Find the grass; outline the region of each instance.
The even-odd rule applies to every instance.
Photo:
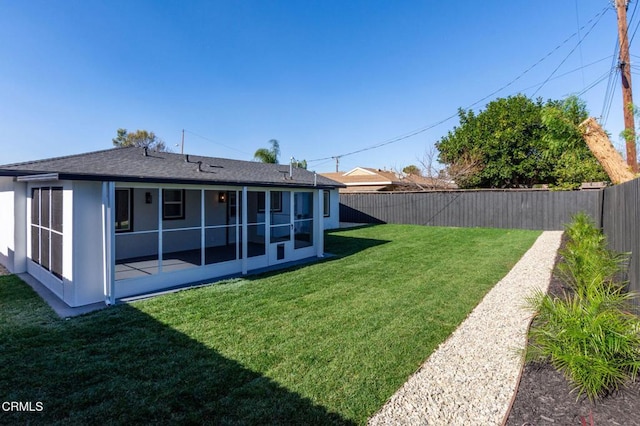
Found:
[[[506,274],[540,233],[532,231],[425,227],[402,225],[382,225],[327,233],[326,249],[337,256],[316,264],[182,292],[112,308],[69,320],[59,320],[24,283],[14,276],[0,277],[0,400],[5,401],[43,401],[44,411],[40,413],[1,413],[0,421],[63,423],[116,423],[317,424],[364,424],[471,311],[488,290]]]

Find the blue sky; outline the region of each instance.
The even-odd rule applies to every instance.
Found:
[[[340,158],[341,171],[358,166],[397,169],[417,162],[458,122],[455,118],[433,127],[462,107],[480,109],[493,99],[518,93],[556,99],[579,93],[594,117],[602,113],[617,35],[615,11],[608,0],[463,1],[296,0],[188,1],[104,0],[0,1],[0,164],[39,159],[109,148],[118,128],[151,130],[179,153],[181,133],[185,128],[185,153],[250,160],[271,139],[279,139],[284,163],[291,157],[310,160],[309,168],[321,172],[335,170],[333,157],[365,149],[427,127],[423,132],[403,140]],[[618,78],[606,126],[617,146],[623,147],[618,135],[622,128],[622,104]],[[515,82],[481,102],[474,104],[519,77]],[[640,12],[631,21],[630,32],[640,20]],[[552,51],[552,55],[521,75]],[[638,52],[634,41],[630,53]],[[630,4],[629,17],[637,4]]]

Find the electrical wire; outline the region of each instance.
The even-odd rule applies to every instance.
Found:
[[[610,56],[606,56],[606,57],[583,66],[574,69],[558,75],[554,77],[549,81],[552,81],[561,78],[578,71],[583,70],[588,67],[596,64],[608,59],[610,59]],[[543,83],[540,82],[527,87],[522,89],[523,92],[536,87]]]
[[[600,11],[574,33],[567,38],[548,53],[528,68],[515,78],[503,86],[464,108],[466,111],[471,108],[511,86],[526,74],[553,54],[577,35],[579,31],[587,27],[591,22],[596,21],[593,25],[587,32],[586,37],[609,9],[608,5]],[[330,156],[306,161],[312,163],[340,158],[379,148],[384,146],[402,141],[425,132],[458,116],[458,112],[455,113],[434,123],[396,137],[392,138],[371,146],[363,148],[343,154]],[[555,73],[566,60],[566,58],[561,63],[547,79],[538,90],[552,78]],[[579,40],[578,44],[572,51],[578,47],[584,38]]]
[[[600,13],[598,18],[589,29],[583,38],[579,39],[577,45],[571,50],[543,83],[530,97],[534,97],[546,84],[560,68],[573,53],[582,43],[590,33],[600,21],[604,14],[608,9],[607,7]],[[592,19],[590,22],[594,20]]]
[[[627,28],[627,38],[628,36],[628,29],[629,27],[633,22],[634,17],[637,10],[638,2],[636,1],[631,17],[629,21],[629,25]],[[634,30],[630,39],[628,39],[629,41],[629,45],[631,45],[636,32],[640,23],[640,19],[639,19]]]
[[[578,39],[581,39],[579,24],[579,13],[578,0],[575,0],[576,21],[576,24],[578,28],[577,34],[578,32]],[[583,64],[583,54],[581,46],[579,51],[580,57],[580,61],[581,67]],[[582,80],[583,88],[585,85],[585,79],[584,72],[582,72]]]
[[[611,108],[614,95],[615,87],[617,83],[618,73],[616,72],[617,68],[617,63],[619,59],[619,41],[616,39],[612,61],[610,69],[610,74],[606,89],[605,94],[603,101],[603,105],[600,117],[602,126],[606,125],[609,115]]]
[[[606,72],[598,78],[588,86],[586,87],[581,91],[577,93],[578,98],[579,97],[583,95],[590,90],[595,87],[610,76],[611,72]]]
[[[189,130],[185,129],[184,130],[185,132],[202,139],[208,141],[226,148],[246,155],[252,155],[248,153],[237,149],[233,147],[226,145],[207,137],[201,135]]]

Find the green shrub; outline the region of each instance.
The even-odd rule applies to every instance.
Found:
[[[634,380],[640,368],[640,324],[637,317],[623,310],[624,305],[632,296],[627,293],[612,294],[601,290],[592,292],[588,301],[576,293],[566,299],[556,298],[540,293],[531,298],[530,302],[538,311],[535,323],[531,328],[527,353],[527,361],[543,362],[548,361],[571,381],[578,392],[578,396],[585,394],[592,399],[618,388],[628,380]]]
[[[556,275],[575,291],[581,294],[588,291],[590,287],[603,285],[616,293],[624,283],[615,281],[623,270],[628,260],[628,255],[624,253],[618,253],[608,249],[606,238],[595,225],[592,219],[584,213],[579,213],[573,217],[572,222],[566,227],[566,231],[568,239],[565,248],[560,251],[562,258],[556,269]]]
[[[576,292],[560,298],[538,292],[528,299],[529,306],[537,313],[529,334],[529,342],[526,353],[526,360],[536,362],[548,361],[571,381],[579,395],[586,394],[591,400],[618,388],[629,380],[634,380],[640,370],[640,318],[628,312],[629,301],[635,296],[624,291],[624,283],[614,280],[624,264],[625,257],[606,249],[606,240],[587,215],[576,215],[567,230],[567,246],[561,253],[563,258],[556,271]]]

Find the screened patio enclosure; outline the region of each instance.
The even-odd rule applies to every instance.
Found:
[[[134,286],[129,290],[127,285],[164,276],[182,275],[187,279],[232,274],[285,262],[321,255],[323,242],[318,236],[322,218],[321,191],[305,190],[226,187],[214,188],[166,186],[148,187],[117,184],[114,191],[114,251],[113,278],[118,296],[135,293]],[[164,279],[154,280],[162,287]]]

